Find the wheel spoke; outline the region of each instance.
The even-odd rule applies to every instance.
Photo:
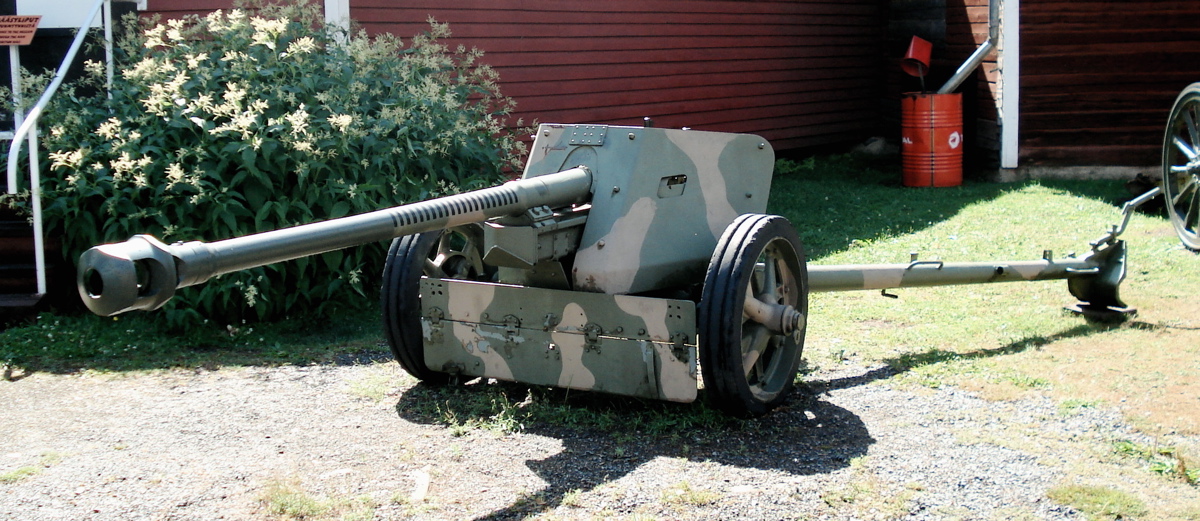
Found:
[[[1179,186],[1176,196],[1171,200],[1172,207],[1179,208],[1181,203],[1185,197],[1188,197],[1195,193],[1196,185],[1196,178],[1189,176],[1182,185]]]
[[[1191,161],[1197,158],[1196,152],[1192,150],[1191,146],[1183,141],[1179,136],[1173,136],[1173,143],[1177,149],[1187,157]]]
[[[759,298],[765,302],[774,302],[777,290],[778,278],[778,260],[769,247],[765,252],[764,273],[762,288],[759,288]]]
[[[787,267],[786,263],[780,263],[780,297],[782,301],[781,304],[794,305],[797,303],[797,295],[799,286],[794,273]]]
[[[429,277],[436,278],[446,278],[446,274],[442,270],[437,262],[433,259],[426,258],[424,261],[424,274]]]
[[[480,251],[479,241],[476,234],[457,230],[444,232],[436,246],[434,256],[426,264],[427,272],[431,266],[435,268],[439,277],[446,278],[467,279],[476,277],[483,273],[484,268]]]
[[[1186,214],[1183,220],[1183,224],[1185,229],[1193,231],[1196,229],[1198,215],[1200,215],[1200,191],[1193,191],[1193,194],[1190,200]]]
[[[1197,107],[1194,105],[1188,105],[1182,113],[1184,120],[1185,126],[1191,141],[1192,145],[1200,144],[1200,129],[1197,125],[1194,112]]]
[[[769,342],[769,333],[765,327],[759,324],[747,321],[743,323],[743,328],[750,328],[749,334],[743,336],[742,355],[743,373],[749,382],[754,380],[750,378],[753,369],[758,369],[761,377],[762,360],[764,353]]]

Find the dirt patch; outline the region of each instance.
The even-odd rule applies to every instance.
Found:
[[[1062,416],[1054,401],[1032,396],[1015,402],[992,402],[949,388],[919,395],[887,387],[888,369],[846,366],[811,376],[809,389],[795,392],[787,406],[763,419],[714,429],[685,426],[656,434],[628,426],[609,431],[542,424],[520,426],[511,433],[457,428],[428,414],[452,394],[408,380],[394,364],[231,369],[127,375],[35,375],[0,385],[1,472],[34,467],[31,474],[0,485],[0,518],[16,520],[203,519],[285,519],[278,492],[288,492],[295,505],[314,507],[310,519],[565,519],[605,517],[654,519],[907,518],[1006,518],[1075,519],[1073,511],[1046,499],[1045,491],[1072,476],[1071,466],[1114,437],[1142,440],[1114,410],[1100,407]],[[1114,459],[1098,475],[1125,475],[1118,485],[1141,495],[1159,512],[1175,512],[1197,502],[1197,491]],[[1012,439],[1030,440],[1031,447],[1011,446]]]
[[[1142,305],[1142,311],[1128,322],[1102,334],[1063,338],[1018,354],[995,358],[996,367],[1002,370],[1011,369],[1030,376],[1045,379],[1049,385],[1036,391],[1060,400],[1081,400],[1094,401],[1118,408],[1141,429],[1160,434],[1178,433],[1192,435],[1200,434],[1200,323],[1194,319],[1200,315],[1200,299],[1192,297],[1171,298],[1138,294],[1135,301]],[[978,381],[967,386],[983,393],[1011,399],[1005,384]]]

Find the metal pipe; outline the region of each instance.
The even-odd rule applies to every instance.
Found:
[[[1107,243],[1121,235],[1126,229],[1134,212],[1139,207],[1155,197],[1162,195],[1162,186],[1157,186],[1152,189],[1133,199],[1127,202],[1123,205],[1121,210],[1122,216],[1122,222],[1114,227],[1110,236],[1105,237],[1104,242]],[[1167,201],[1168,205],[1174,204],[1174,201]]]
[[[115,71],[114,54],[113,44],[114,45],[112,26],[113,17],[111,0],[104,0],[105,5],[104,16],[105,49],[106,57],[106,87],[108,100],[112,100],[112,85]]]
[[[1001,0],[990,0],[989,5],[989,29],[987,38],[963,64],[958,68],[953,76],[938,90],[938,94],[946,94],[955,91],[996,46],[995,42],[999,40],[999,10]]]
[[[14,135],[9,153],[7,166],[8,180],[8,193],[17,194],[17,164],[22,142],[30,133],[30,129],[36,124],[45,107],[61,85],[64,80],[71,65],[88,32],[89,27],[99,13],[101,8],[108,0],[97,0],[76,35],[65,57],[52,81],[36,104],[29,112],[25,120],[19,127]],[[31,179],[31,184],[37,184],[40,179]],[[36,154],[36,148],[32,148],[30,154]]]
[[[1071,276],[1091,273],[1099,269],[1099,263],[1089,255],[1081,258],[1045,259],[1033,261],[960,263],[944,263],[940,261],[918,261],[905,264],[807,266],[810,292],[825,292],[867,290],[878,290],[907,287],[922,287],[1003,282],[1049,280],[1065,279]]]
[[[94,312],[101,315],[112,315],[135,309],[155,310],[172,297],[176,289],[202,283],[218,275],[397,237],[483,221],[495,217],[518,214],[528,209],[543,206],[560,207],[586,201],[590,195],[591,173],[586,167],[576,167],[562,172],[512,181],[499,186],[357,215],[209,243],[197,241],[167,245],[150,236],[138,235],[123,243],[96,246],[81,255],[78,265],[78,289],[82,300]]]
[[[31,160],[29,168],[31,177],[30,198],[33,221],[33,232],[35,260],[35,276],[38,295],[45,295],[48,291],[45,255],[42,208],[40,182],[40,165],[38,160]],[[29,144],[31,151],[37,150],[38,131],[35,125],[29,132]]]

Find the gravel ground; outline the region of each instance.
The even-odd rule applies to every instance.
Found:
[[[810,388],[797,392],[786,407],[744,429],[704,433],[684,429],[677,437],[619,437],[593,430],[530,426],[512,435],[476,429],[462,434],[414,415],[410,382],[389,390],[381,401],[355,391],[356,385],[383,375],[405,383],[394,363],[381,364],[176,371],[133,375],[33,375],[0,385],[0,473],[28,465],[41,470],[23,480],[0,484],[0,520],[270,519],[263,492],[271,487],[293,486],[319,498],[341,498],[340,516],[382,519],[512,519],[540,513],[546,520],[603,517],[651,519],[1083,519],[1079,513],[1045,499],[1047,489],[1061,483],[1082,442],[1116,438],[1139,439],[1114,410],[1091,407],[1064,416],[1050,400],[1034,397],[1012,402],[989,402],[955,389],[913,392],[888,388],[884,369],[846,367],[810,377]]]

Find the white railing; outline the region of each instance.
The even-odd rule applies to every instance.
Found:
[[[92,24],[103,7],[108,81],[110,88],[113,74],[112,25],[111,0],[97,0],[80,27],[64,59],[50,84],[27,115],[20,106],[20,76],[19,53],[16,46],[10,46],[14,99],[16,106],[14,113],[14,123],[18,128],[13,135],[8,157],[7,178],[8,194],[18,193],[18,163],[22,145],[28,140],[29,152],[30,196],[32,212],[38,295],[44,295],[47,291],[41,199],[39,163],[37,140],[37,122],[45,108],[63,82]]]

